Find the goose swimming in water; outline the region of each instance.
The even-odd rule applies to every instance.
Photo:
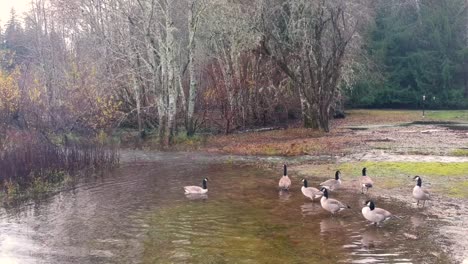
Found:
[[[207,185],[208,178],[204,178],[202,182],[202,187],[196,186],[187,186],[183,187],[185,191],[185,194],[204,194],[208,192]]]

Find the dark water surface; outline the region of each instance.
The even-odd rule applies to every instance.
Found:
[[[377,200],[377,205],[403,217],[402,220],[389,221],[381,227],[369,226],[360,213],[361,205],[368,197],[353,189],[344,189],[329,195],[351,205],[352,209],[333,217],[322,209],[319,203],[306,200],[300,191],[300,179],[292,175],[293,187],[290,193],[279,193],[276,188],[281,169],[276,174],[250,166],[213,161],[209,158],[171,155],[143,163],[132,162],[89,180],[71,191],[63,192],[40,202],[0,211],[0,263],[349,263],[451,263],[439,247],[440,243],[437,239],[438,220],[424,215],[424,211],[392,200]],[[209,177],[208,187],[209,191],[207,197],[185,197],[182,187],[186,185],[200,185],[203,177]],[[310,176],[309,185],[317,185],[321,180]]]

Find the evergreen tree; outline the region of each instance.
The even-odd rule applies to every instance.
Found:
[[[463,0],[422,0],[417,8],[413,6],[406,6],[402,8],[394,8],[382,7],[378,9],[374,28],[369,32],[368,53],[377,67],[369,79],[369,72],[357,83],[352,91],[348,93],[351,105],[358,106],[385,107],[417,107],[421,103],[423,94],[427,99],[426,104],[433,107],[468,107],[466,87],[466,63],[467,58],[466,53],[466,18],[467,14]]]
[[[6,24],[5,29],[3,36],[3,43],[2,47],[3,51],[0,55],[1,65],[5,70],[10,71],[25,61],[27,57],[28,51],[25,44],[25,38],[24,31],[21,25],[16,16],[16,11],[12,8],[10,12],[10,18]]]

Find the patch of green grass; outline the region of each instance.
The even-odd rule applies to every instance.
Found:
[[[328,178],[332,177],[335,170],[340,169],[343,176],[343,180],[355,183],[358,178],[361,174],[362,168],[366,166],[368,175],[371,176],[376,184],[376,188],[388,189],[397,188],[404,188],[414,184],[413,177],[417,175],[422,176],[424,184],[430,182],[432,191],[438,192],[451,197],[464,198],[468,198],[468,163],[413,162],[350,162],[352,163],[316,165],[298,168],[298,172],[305,176]]]
[[[183,145],[190,148],[196,148],[201,145],[206,141],[206,137],[204,137],[198,134],[196,134],[192,136],[187,136],[186,132],[182,132],[173,137],[173,141],[174,145]]]
[[[438,111],[426,111],[426,117],[430,119],[439,120],[450,121],[448,120],[461,121],[468,121],[468,110],[442,110]]]
[[[396,175],[413,176],[417,175],[434,176],[468,176],[468,163],[459,162],[459,163],[424,162],[362,162],[360,163],[347,163],[339,165],[340,169],[353,175],[361,175],[361,171],[363,167],[367,167],[369,174],[373,175],[392,176]]]
[[[458,149],[453,151],[452,150],[451,155],[455,156],[459,156],[468,157],[468,149]]]

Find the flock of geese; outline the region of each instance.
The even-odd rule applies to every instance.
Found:
[[[351,208],[349,206],[335,199],[329,198],[329,192],[335,192],[342,186],[341,173],[338,169],[335,174],[335,178],[326,181],[319,184],[320,189],[313,187],[309,187],[307,179],[302,179],[303,186],[301,188],[303,195],[313,201],[320,199],[321,207],[333,215],[343,210]],[[376,225],[377,225],[395,216],[388,211],[384,209],[376,207],[374,201],[367,199],[361,211],[364,218]],[[415,176],[416,185],[413,189],[412,195],[417,201],[417,205],[418,207],[421,200],[425,206],[425,201],[430,199],[430,195],[428,191],[422,187],[422,180],[420,176]],[[361,193],[364,194],[364,189],[367,193],[374,185],[372,179],[367,174],[367,168],[362,168],[362,175],[359,180],[361,188]],[[185,194],[205,194],[208,192],[207,183],[208,179],[204,178],[202,182],[202,187],[198,186],[184,186]],[[284,168],[283,175],[280,179],[278,185],[281,191],[288,191],[291,186],[291,180],[288,175],[287,170],[287,166],[285,163]]]

